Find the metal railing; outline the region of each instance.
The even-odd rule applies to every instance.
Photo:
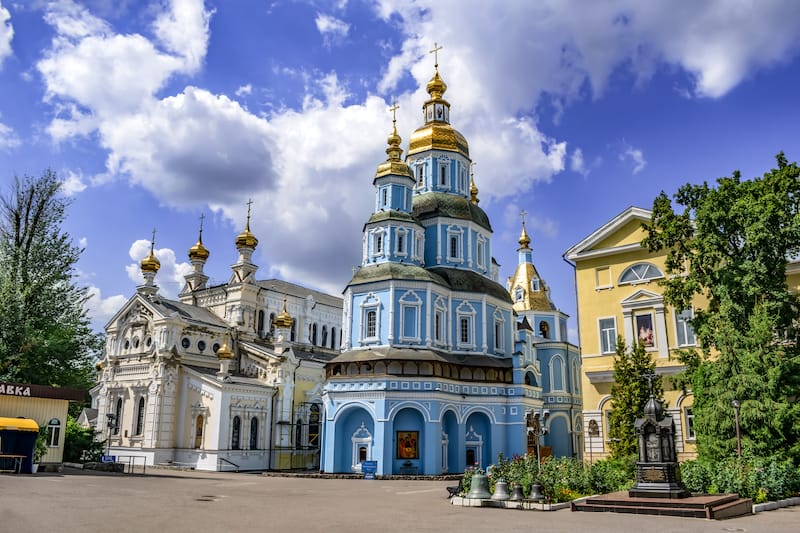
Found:
[[[117,455],[115,463],[125,465],[124,473],[130,474],[137,473],[135,470],[137,465],[141,460],[141,473],[142,475],[146,474],[146,457],[139,455]]]
[[[239,472],[239,465],[227,459],[222,457],[218,457],[217,459],[219,471],[223,471],[223,466],[224,468],[225,464],[229,465],[234,468],[234,472]]]

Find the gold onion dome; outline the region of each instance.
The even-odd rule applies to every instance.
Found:
[[[146,257],[141,260],[140,267],[143,272],[158,272],[161,266],[160,262],[154,253],[153,244],[151,242],[151,248],[149,253]]]
[[[478,194],[479,190],[477,186],[475,184],[474,179],[471,178],[470,183],[470,194],[471,198],[470,199],[472,203],[477,205],[479,203]]]
[[[223,359],[233,359],[233,353],[230,349],[227,344],[227,339],[225,339],[221,347],[217,350],[216,354],[218,359],[222,360]]]
[[[433,149],[438,149],[457,152],[469,159],[469,147],[466,138],[449,124],[449,110],[450,104],[442,98],[447,86],[439,74],[437,65],[433,78],[427,83],[427,88],[430,98],[423,106],[426,116],[426,123],[411,134],[407,156]]]
[[[251,233],[249,225],[249,213],[248,218],[246,226],[243,232],[238,235],[235,242],[237,248],[244,247],[255,248],[258,243],[258,239]]]
[[[292,317],[288,312],[286,308],[286,298],[284,301],[283,310],[279,313],[275,319],[275,327],[283,329],[287,329],[291,328],[294,321]]]
[[[521,249],[529,249],[529,247],[531,240],[528,235],[525,228],[524,224],[523,222],[521,234],[518,241]]]
[[[401,138],[397,132],[396,125],[396,117],[393,121],[393,132],[388,136],[387,141],[388,146],[386,152],[388,156],[387,160],[379,165],[376,174],[376,178],[386,175],[398,175],[407,176],[413,180],[413,175],[407,164],[401,159],[402,151],[400,146],[401,142]],[[396,103],[391,110],[395,111],[397,108]]]
[[[188,254],[190,259],[193,260],[197,259],[204,260],[208,259],[210,253],[207,248],[203,245],[201,237],[200,239],[199,237],[197,243],[190,248]]]

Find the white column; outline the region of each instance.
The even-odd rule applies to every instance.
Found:
[[[658,347],[659,358],[667,358],[669,354],[668,352],[667,331],[664,306],[657,306],[655,309],[656,316],[655,317],[655,333]]]

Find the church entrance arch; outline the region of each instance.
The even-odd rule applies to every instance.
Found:
[[[412,408],[405,408],[398,411],[393,420],[394,435],[393,440],[393,467],[392,471],[394,474],[407,475],[417,474],[424,471],[424,450],[426,446],[436,445],[440,444],[440,439],[433,439],[429,444],[426,440],[424,419],[421,412]]]
[[[489,418],[485,413],[479,412],[474,412],[467,419],[466,427],[467,431],[465,437],[465,459],[466,467],[471,467],[484,469],[493,462],[491,442],[491,426]]]
[[[463,471],[463,467],[459,467],[458,463],[461,455],[458,450],[458,437],[459,427],[455,413],[450,410],[446,410],[442,418],[442,473],[454,473]]]
[[[371,414],[363,407],[353,407],[340,415],[336,421],[334,453],[334,473],[360,472],[363,461],[376,459],[373,452],[374,448],[374,421]]]

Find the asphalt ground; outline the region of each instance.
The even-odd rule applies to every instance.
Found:
[[[312,532],[389,532],[408,533],[421,531],[452,532],[562,532],[619,533],[755,532],[772,533],[800,532],[800,507],[792,507],[721,521],[657,516],[572,512],[568,509],[549,512],[457,507],[450,504],[445,487],[454,483],[443,481],[321,479],[187,471],[183,472],[153,469],[143,476],[66,470],[64,474],[0,475],[0,533],[137,532]]]

